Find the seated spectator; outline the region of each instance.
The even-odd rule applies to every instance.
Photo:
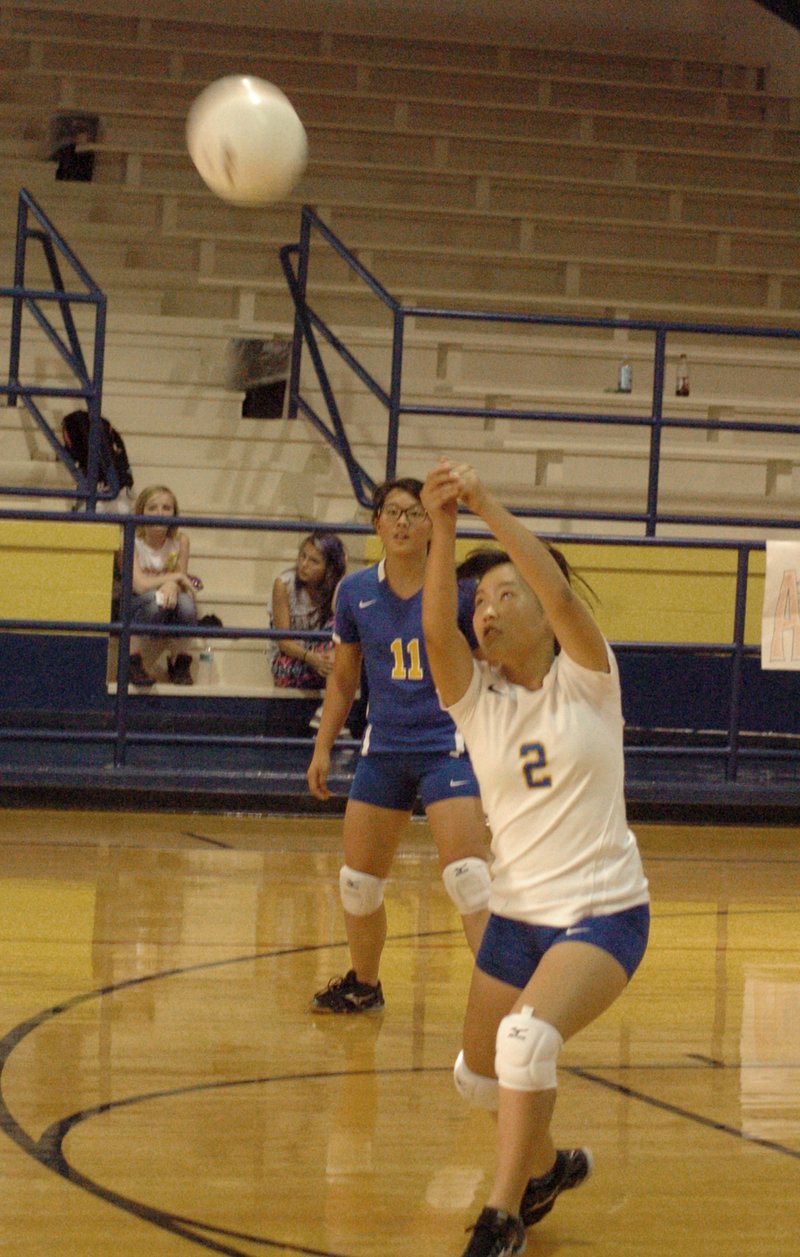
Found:
[[[273,584],[269,626],[278,629],[316,630],[333,628],[333,603],[335,591],[346,570],[346,554],[341,539],[334,533],[316,530],[303,539],[295,565],[278,576]],[[305,689],[321,689],[332,670],[334,653],[332,643],[311,643],[304,639],[278,639],[277,651],[272,647],[271,667],[276,686]]]
[[[154,523],[137,526],[134,546],[132,620],[139,623],[197,625],[197,613],[193,580],[188,576],[189,537],[168,521],[179,513],[177,498],[167,486],[157,485],[143,489],[137,497],[134,514],[154,516]],[[176,644],[160,636],[156,640],[159,655],[165,648],[169,649],[168,666],[169,679],[173,684],[192,685],[192,655],[181,650],[182,637]],[[132,634],[129,677],[132,686],[150,687],[156,682],[145,667],[142,654],[145,641],[153,641]]]

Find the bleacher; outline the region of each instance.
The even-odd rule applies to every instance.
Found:
[[[342,466],[305,420],[242,420],[240,395],[225,386],[225,349],[230,337],[291,336],[293,311],[276,250],[297,236],[301,204],[308,202],[396,297],[430,306],[800,328],[800,205],[800,117],[796,98],[769,91],[763,64],[421,37],[259,28],[177,20],[152,14],[115,16],[9,4],[0,31],[0,238],[1,274],[11,269],[17,190],[29,188],[109,297],[103,411],[125,436],[138,487],[163,480],[175,488],[183,513],[364,522]],[[652,385],[652,347],[635,332],[501,326],[455,329],[432,319],[407,332],[405,380],[410,398],[467,406],[646,414]],[[446,445],[475,460],[513,505],[529,501],[532,487],[555,521],[566,507],[641,506],[646,490],[647,440],[637,429],[572,428],[453,417],[447,421]],[[287,202],[264,210],[233,209],[205,190],[188,157],[182,135],[187,106],[210,79],[246,70],[275,81],[290,95],[310,134],[309,169]],[[779,520],[790,515],[800,484],[800,436],[723,432],[676,432],[663,442],[662,490],[672,511],[704,506]],[[793,343],[755,339],[748,344],[710,335],[670,345],[670,370],[681,351],[690,356],[691,395],[669,399],[670,412],[688,418],[798,422],[798,363]],[[194,529],[191,562],[206,582],[202,606],[233,626],[263,627],[271,580],[295,557],[296,534],[206,534]],[[338,259],[320,256],[311,275],[310,298],[378,375],[388,375],[390,336],[387,313],[355,285]],[[0,411],[0,453],[5,484],[68,485],[69,479],[19,408]],[[57,183],[47,149],[49,118],[70,110],[98,112],[102,129],[92,183]],[[331,363],[355,455],[377,480],[382,478],[386,423],[366,389]],[[219,684],[228,692],[262,693],[268,685],[261,643],[233,642],[217,650]],[[442,428],[407,417],[401,432],[400,467],[421,475],[442,447]],[[63,381],[63,369],[41,340],[33,367],[37,383]],[[633,364],[634,392],[610,399],[622,355]],[[363,560],[363,539],[349,537],[352,561]],[[53,424],[65,407],[48,406]]]

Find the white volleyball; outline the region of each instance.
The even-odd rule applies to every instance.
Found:
[[[227,76],[212,83],[194,100],[187,117],[186,136],[189,153],[202,179],[219,197],[235,205],[250,206],[267,205],[288,195],[301,177],[307,163],[308,145],[305,129],[291,102],[279,88],[263,79],[246,76]]]

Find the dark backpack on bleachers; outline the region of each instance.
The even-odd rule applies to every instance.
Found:
[[[98,466],[98,481],[112,490],[116,481],[117,492],[133,487],[134,482],[123,438],[107,419],[101,417],[101,435]],[[65,447],[78,468],[86,475],[88,471],[89,431],[89,413],[83,410],[77,410],[66,415],[61,421],[62,439]]]

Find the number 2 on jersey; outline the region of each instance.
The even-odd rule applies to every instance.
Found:
[[[415,681],[422,680],[424,675],[421,663],[419,640],[415,638],[410,640],[406,646],[406,650],[408,658],[408,669],[405,665],[405,657],[402,639],[398,637],[392,641],[390,647],[394,661],[391,676],[392,680],[410,680]]]
[[[528,788],[543,788],[550,787],[552,783],[550,775],[544,775],[543,771],[547,764],[547,758],[544,746],[540,742],[524,743],[520,749],[520,755],[525,761],[522,766]]]

